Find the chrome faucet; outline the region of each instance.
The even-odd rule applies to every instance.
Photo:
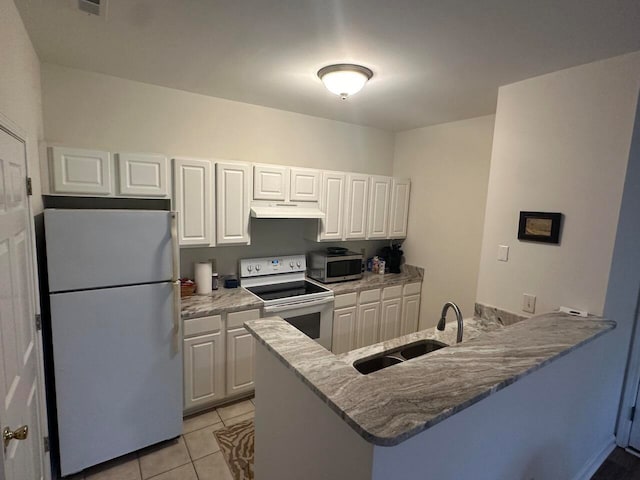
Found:
[[[437,325],[437,330],[444,331],[446,323],[446,315],[449,308],[453,309],[456,315],[457,323],[457,343],[461,343],[463,336],[463,319],[461,311],[459,307],[455,303],[451,302],[447,302],[444,306],[441,313],[441,317]]]

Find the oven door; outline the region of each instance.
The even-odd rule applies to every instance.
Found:
[[[265,316],[279,316],[292,325],[323,346],[328,350],[331,350],[334,297],[330,297],[311,301],[280,305],[266,306],[264,308]]]

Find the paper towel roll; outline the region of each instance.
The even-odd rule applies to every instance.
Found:
[[[195,264],[195,281],[197,286],[196,293],[199,294],[210,294],[212,290],[212,266],[210,262],[199,262]]]

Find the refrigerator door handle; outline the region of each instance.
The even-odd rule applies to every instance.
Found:
[[[178,212],[172,211],[171,214],[171,233],[172,255],[172,281],[175,282],[179,280],[179,272],[180,268],[179,261],[178,227],[177,222],[178,218]]]
[[[177,354],[180,352],[180,335],[181,313],[181,307],[180,303],[181,299],[181,282],[178,280],[173,283],[173,346],[173,352]]]

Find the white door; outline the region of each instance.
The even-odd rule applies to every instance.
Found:
[[[389,177],[377,176],[370,176],[369,211],[367,227],[367,238],[371,239],[382,238],[387,238],[388,234],[388,219],[391,189],[391,180]]]
[[[225,371],[224,366],[225,358],[222,332],[215,333],[184,339],[184,374],[185,390],[184,407],[186,411],[217,401],[225,396],[224,387],[224,379]]]
[[[95,195],[109,195],[113,194],[111,175],[111,157],[110,152],[60,147],[54,147],[50,150],[52,155],[53,183],[52,187],[55,193],[65,193]]]
[[[401,305],[402,301],[399,297],[394,299],[384,300],[382,303],[381,322],[380,335],[380,341],[386,341],[400,336]]]
[[[40,388],[41,384],[38,367],[39,344],[36,335],[34,319],[34,271],[30,211],[26,195],[26,163],[24,143],[0,128],[0,356],[0,429],[25,438],[10,440],[4,449],[0,449],[0,478],[7,480],[44,479],[44,454],[40,403],[44,401]],[[27,429],[20,431],[21,426]]]
[[[409,204],[410,190],[410,179],[396,179],[395,177],[392,181],[392,194],[389,221],[389,237],[395,239],[406,238],[407,232]]]
[[[379,342],[380,320],[380,302],[376,302],[358,306],[357,327],[357,347],[359,348]]]
[[[341,240],[343,237],[343,221],[344,203],[345,181],[345,175],[341,173],[331,172],[323,172],[322,179],[321,209],[325,214],[325,218],[320,220],[319,235],[319,240]]]
[[[119,184],[119,193],[122,195],[152,197],[165,197],[169,195],[168,178],[168,158],[162,155],[149,154],[119,153],[117,156],[117,160]]]
[[[253,166],[254,178],[253,200],[264,200],[285,201],[287,198],[287,189],[289,178],[289,168],[287,167],[272,165],[261,165],[257,164]]]
[[[347,189],[345,207],[345,239],[362,239],[366,238],[366,234],[368,210],[369,175],[353,174],[349,174],[347,178]]]
[[[347,352],[356,348],[356,307],[353,306],[334,310],[333,330],[332,351],[336,354]]]
[[[227,349],[227,395],[233,395],[254,389],[254,365],[255,349],[253,336],[245,328],[241,327],[227,331],[226,345]]]
[[[251,188],[251,165],[240,163],[226,163],[218,162],[216,167],[217,223],[217,241],[218,245],[227,244],[250,244],[249,223]]]
[[[320,195],[320,174],[319,170],[299,168],[290,168],[290,201],[299,201],[318,202]]]
[[[178,213],[179,226],[178,231],[180,245],[187,246],[208,246],[213,244],[214,237],[213,232],[213,218],[214,214],[213,203],[212,163],[207,160],[175,158],[173,162],[174,172],[174,192],[173,196],[174,208]]]
[[[420,295],[412,295],[403,297],[401,319],[401,335],[403,335],[417,331],[418,329],[420,306]]]

